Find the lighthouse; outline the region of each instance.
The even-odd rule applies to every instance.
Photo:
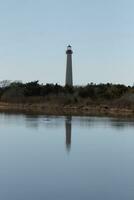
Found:
[[[73,86],[73,81],[72,66],[72,53],[73,55],[72,47],[69,45],[67,48],[66,55],[67,53],[67,57],[66,70],[66,78],[65,85],[72,86]]]

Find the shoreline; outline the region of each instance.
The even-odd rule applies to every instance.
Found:
[[[100,116],[119,117],[134,117],[134,109],[132,108],[119,108],[110,106],[102,105],[88,105],[90,106],[82,105],[63,105],[47,103],[22,103],[10,103],[0,102],[0,112],[11,113],[25,113],[41,115],[53,115],[58,116],[63,115],[68,116],[66,115],[79,116]]]

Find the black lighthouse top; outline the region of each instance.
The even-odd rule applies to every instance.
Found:
[[[69,45],[68,44],[66,54],[73,54],[72,47]]]

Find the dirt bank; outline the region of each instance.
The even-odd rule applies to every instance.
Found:
[[[14,103],[7,103],[1,102],[0,105],[0,112],[13,112],[32,113],[37,114],[56,115],[98,115],[115,116],[120,116],[124,117],[129,116],[134,117],[134,109],[132,108],[124,108],[112,107],[105,105],[88,105],[90,106],[84,105],[63,105],[47,103],[42,103],[38,104],[36,103],[32,104],[28,103],[24,104],[18,103],[20,104]]]

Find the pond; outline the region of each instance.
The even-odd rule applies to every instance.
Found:
[[[133,171],[134,167],[134,119],[121,119],[102,117],[76,117],[70,116],[66,117],[62,116],[57,117],[53,116],[41,116],[18,114],[7,114],[1,113],[0,116],[0,199],[3,200],[83,200],[128,200],[134,199],[134,175]]]

